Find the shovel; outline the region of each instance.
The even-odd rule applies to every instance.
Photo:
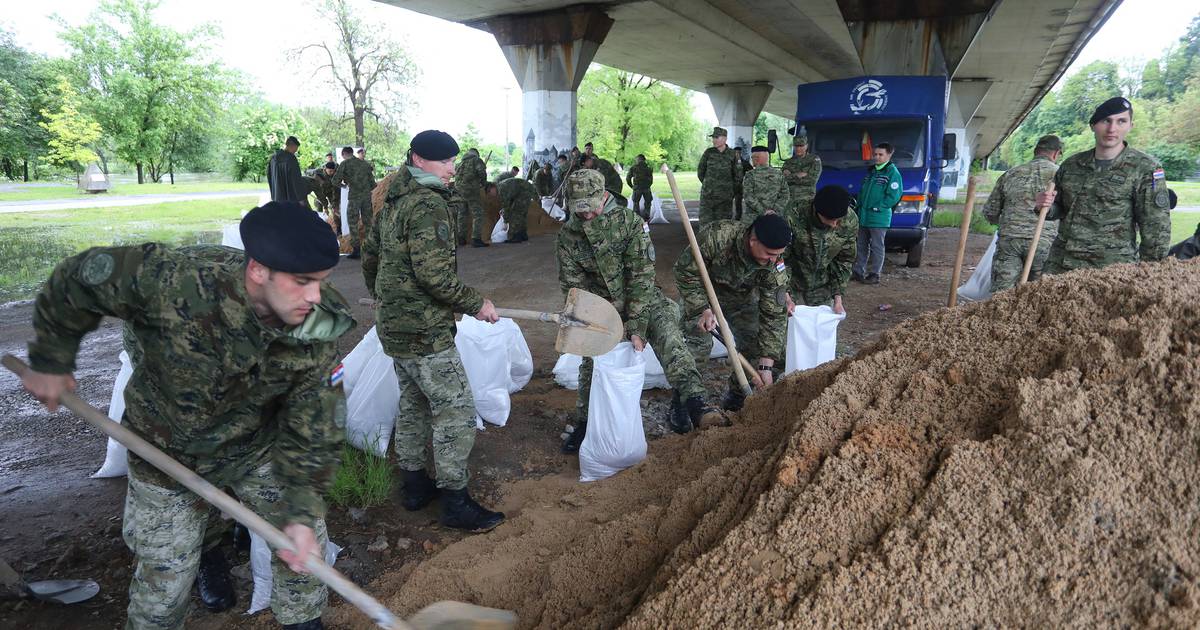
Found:
[[[483,607],[461,602],[443,601],[427,606],[405,622],[315,554],[310,554],[305,560],[305,569],[366,614],[376,625],[387,630],[433,630],[451,628],[466,630],[508,630],[516,624],[515,614],[509,611]],[[124,426],[113,421],[68,390],[61,396],[61,403],[90,424],[118,442],[202,498],[231,516],[264,539],[274,549],[294,550],[291,538],[258,515]],[[23,379],[32,370],[13,355],[5,355],[0,363]]]
[[[562,311],[553,313],[518,309],[496,308],[497,313],[504,317],[539,321],[559,324],[559,331],[555,345],[555,351],[589,357],[605,354],[618,344],[624,337],[623,323],[620,315],[609,301],[595,294],[576,288],[571,288]],[[358,303],[365,305],[375,305],[374,301],[369,298],[361,298]]]
[[[101,587],[93,580],[50,580],[27,583],[4,561],[0,559],[0,594],[11,595],[20,598],[28,597],[39,600],[61,604],[74,604],[90,599],[98,593]]]

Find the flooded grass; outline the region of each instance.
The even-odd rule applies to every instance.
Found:
[[[91,247],[136,244],[151,241],[177,245],[221,242],[221,228],[239,220],[242,212],[254,206],[257,197],[157,204],[153,205],[13,214],[0,214],[0,292],[0,303],[32,298],[53,269],[62,259]]]

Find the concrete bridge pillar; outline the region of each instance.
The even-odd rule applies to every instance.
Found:
[[[718,118],[719,125],[728,130],[728,143],[731,148],[740,146],[744,148],[743,157],[749,160],[749,152],[754,140],[753,126],[767,101],[773,88],[769,83],[757,82],[756,83],[707,85],[706,90]]]
[[[576,145],[576,118],[577,90],[597,50],[614,22],[597,6],[577,5],[564,9],[540,13],[500,16],[486,20],[486,27],[496,38],[523,92],[522,137],[524,144],[524,170],[532,159],[543,163]]]

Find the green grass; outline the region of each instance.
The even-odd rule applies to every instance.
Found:
[[[107,208],[0,214],[0,260],[5,260],[0,275],[0,303],[32,297],[57,263],[68,256],[93,246],[117,245],[156,241],[174,245],[220,242],[222,227],[240,219],[241,212],[255,206],[256,197],[246,197]]]
[[[384,504],[389,500],[394,482],[394,472],[386,457],[362,451],[346,443],[343,447],[341,465],[335,477],[329,492],[329,498],[334,504],[347,508],[353,507],[366,508]]]
[[[681,195],[685,201],[699,200],[700,196],[700,190],[701,184],[694,171],[687,171],[674,173]],[[656,198],[667,200],[673,199],[666,176],[657,170],[654,174],[654,180],[651,191]],[[631,196],[633,192],[626,187],[626,196]]]
[[[932,219],[933,227],[960,227],[962,223],[963,205],[954,203],[939,202],[938,209],[934,213]],[[979,204],[977,203],[971,217],[970,232],[990,235],[995,233],[996,227],[987,222],[979,211]]]
[[[1178,206],[1200,206],[1200,182],[1168,182],[1169,188],[1175,191],[1179,199]]]
[[[0,192],[0,202],[15,201],[33,201],[63,199],[103,199],[105,195],[132,195],[197,193],[206,192],[247,191],[264,192],[268,191],[267,183],[240,182],[190,182],[175,184],[164,183],[130,184],[118,184],[111,187],[107,193],[93,194],[79,192],[74,185],[61,185],[29,188],[10,192]]]
[[[1170,242],[1172,245],[1190,237],[1196,233],[1197,225],[1200,224],[1200,213],[1172,213],[1172,229]]]

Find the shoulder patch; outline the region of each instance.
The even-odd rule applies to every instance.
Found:
[[[650,233],[650,229],[648,223],[644,221],[642,223],[643,233],[648,234]]]
[[[341,385],[344,377],[344,363],[339,363],[331,372],[329,382],[330,387]]]
[[[1170,204],[1169,194],[1168,190],[1165,186],[1157,191],[1154,198],[1154,202],[1157,207],[1164,209],[1168,209]]]
[[[448,225],[444,222],[440,222],[437,226],[436,231],[438,238],[443,241],[449,241],[449,229]]]
[[[88,257],[82,264],[80,270],[80,276],[83,281],[92,285],[97,285],[109,279],[115,267],[115,261],[111,254],[104,252],[98,252]]]
[[[893,182],[890,184],[890,188],[894,190],[899,188],[899,186],[898,182]]]
[[[777,272],[783,272],[786,268],[785,262],[783,260],[779,260],[776,265],[775,268]]]

